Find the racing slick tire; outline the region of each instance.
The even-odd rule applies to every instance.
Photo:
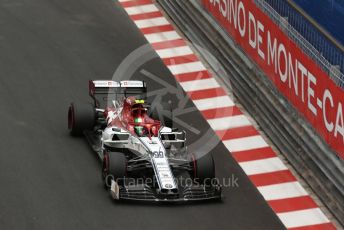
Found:
[[[73,136],[78,136],[82,135],[85,130],[89,130],[93,128],[95,124],[96,116],[95,110],[93,106],[90,104],[84,104],[80,103],[80,104],[71,103],[71,104],[68,111],[68,128]]]
[[[162,103],[158,105],[152,105],[150,115],[154,120],[159,120],[162,124],[164,126],[171,128],[173,128],[173,116],[172,107],[171,103]]]
[[[205,155],[198,159],[197,160],[193,154],[192,159],[192,164],[194,172],[194,179],[195,179],[201,184],[207,185],[211,184],[213,179],[215,179],[215,166],[213,158],[211,154],[210,153]]]
[[[111,180],[115,180],[118,183],[122,182],[119,180],[122,179],[126,176],[127,170],[127,160],[124,154],[119,152],[106,152],[104,156],[103,162],[102,177],[103,175],[104,184],[107,189],[111,187]]]

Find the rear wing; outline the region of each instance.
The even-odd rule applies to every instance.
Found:
[[[107,103],[114,100],[118,101],[131,96],[135,96],[138,99],[142,99],[146,100],[147,96],[147,90],[146,83],[143,81],[129,80],[117,82],[116,81],[98,80],[89,80],[89,94],[95,101],[96,107],[101,108],[107,108]]]

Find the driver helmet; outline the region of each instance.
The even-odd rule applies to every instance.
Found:
[[[135,123],[142,123],[143,121],[142,117],[135,117],[134,120]]]

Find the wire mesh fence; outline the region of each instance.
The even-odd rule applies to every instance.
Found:
[[[334,44],[318,31],[307,19],[303,18],[301,14],[293,9],[286,1],[262,0],[254,0],[255,4],[277,24],[282,30],[286,32],[291,39],[311,58],[320,66],[322,70],[326,72],[337,85],[344,88],[344,58],[343,51]]]

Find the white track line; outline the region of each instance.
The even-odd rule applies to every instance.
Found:
[[[278,157],[274,157],[272,158],[263,159],[259,160],[249,161],[239,163],[239,164],[248,176],[253,175],[274,172],[288,169]]]
[[[181,39],[181,38],[176,31],[167,31],[169,32],[164,32],[149,34],[145,35],[146,39],[150,42],[148,43],[153,43],[167,41],[179,39]]]
[[[202,111],[210,109],[213,109],[225,107],[229,107],[234,106],[234,102],[227,96],[219,96],[221,97],[205,98],[207,99],[193,100],[193,101],[198,110]]]
[[[235,116],[231,116],[219,118],[211,119],[207,120],[210,126],[216,131],[221,130],[225,130],[240,127],[252,125],[245,115],[237,115]],[[220,105],[222,105],[221,103],[220,101]],[[225,143],[224,143],[225,145],[227,144]]]
[[[183,46],[181,47],[172,48],[164,49],[156,50],[156,51],[161,58],[169,58],[181,56],[193,54],[193,51],[187,46]]]
[[[142,29],[151,27],[167,25],[171,25],[170,24],[166,19],[167,18],[162,17],[159,17],[155,18],[139,20],[136,20],[134,21],[138,28]]]
[[[283,183],[277,184],[257,187],[260,192],[267,201],[272,200],[284,199],[288,198],[304,196],[308,195],[308,194],[305,190],[300,184],[300,183],[296,181],[294,182]]]
[[[145,5],[129,7],[124,8],[129,15],[133,15],[147,13],[156,12],[160,10],[153,4],[148,4],[146,5]]]
[[[205,66],[199,61],[195,62],[192,62],[183,64],[173,65],[169,65],[168,67],[170,71],[171,71],[173,75],[183,74],[185,73],[189,73],[193,72],[202,71],[206,70]]]
[[[224,145],[228,148],[230,152],[235,152],[248,150],[261,148],[270,146],[265,142],[265,140],[259,135],[255,135],[257,136],[253,136],[238,138],[237,139],[225,140],[223,141]],[[239,124],[233,123],[232,127],[225,127],[228,129],[233,128],[233,126],[237,127],[241,127],[245,125],[240,123]]]
[[[309,209],[290,212],[282,213],[277,214],[280,219],[287,228],[302,227],[302,226],[315,225],[320,224],[329,223],[329,221],[319,208],[312,208],[314,209]]]
[[[214,78],[207,78],[209,79],[192,80],[194,81],[181,82],[180,84],[184,90],[185,91],[187,92],[201,90],[215,88],[219,88],[220,86]]]

